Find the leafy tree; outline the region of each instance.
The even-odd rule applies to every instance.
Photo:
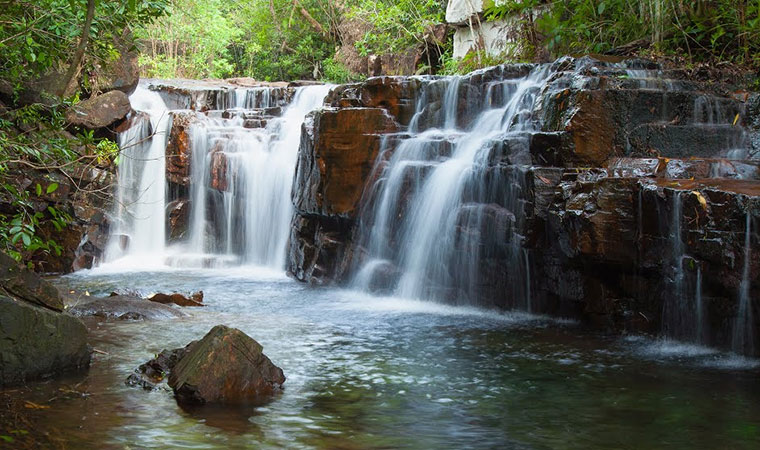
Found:
[[[537,0],[508,0],[488,9],[485,14],[487,19],[492,20],[517,16],[527,20],[526,13],[543,4],[542,9],[536,13],[536,19],[528,24],[527,32],[542,35],[542,40],[526,39],[526,43],[533,46],[546,46],[553,57],[569,53],[602,52],[614,52],[619,48],[629,47],[633,49],[651,47],[655,50],[680,56],[684,55],[695,61],[706,60],[726,60],[760,67],[760,0],[643,0],[637,3],[624,0],[567,0],[550,2]]]
[[[225,77],[233,73],[234,68],[228,48],[243,34],[228,16],[224,1],[218,0],[182,0],[173,2],[166,16],[136,30],[136,34],[142,41],[142,54],[140,60],[144,68],[144,74],[151,77],[175,78],[179,77],[188,78]]]

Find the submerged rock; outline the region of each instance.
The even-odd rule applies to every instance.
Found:
[[[59,375],[63,373],[85,368],[89,365],[91,356],[87,341],[87,330],[81,321],[62,311],[63,303],[55,288],[35,274],[25,269],[17,267],[15,261],[6,255],[0,253],[0,288],[6,295],[0,295],[0,386],[17,384],[25,381]]]
[[[138,367],[126,380],[126,384],[132,386],[139,386],[147,390],[154,390],[159,389],[159,385],[164,381],[179,361],[187,354],[189,350],[197,341],[193,341],[183,348],[171,350],[163,350],[154,358]]]
[[[169,306],[153,302],[137,297],[131,296],[118,295],[105,298],[93,298],[85,297],[71,307],[69,310],[73,315],[80,317],[92,316],[99,317],[106,319],[127,320],[155,320],[170,319],[182,317],[186,315],[179,310]]]
[[[202,339],[191,346],[189,352],[181,358],[171,372],[168,380],[169,386],[173,389],[178,402],[193,404],[219,403],[226,404],[262,404],[279,390],[285,381],[283,371],[272,363],[262,351],[262,346],[256,341],[239,330],[220,325],[215,327]]]

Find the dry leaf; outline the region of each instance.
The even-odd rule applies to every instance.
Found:
[[[707,204],[706,200],[702,194],[698,191],[692,191],[692,195],[693,193],[697,198],[700,204],[704,210],[707,210]]]
[[[36,410],[44,409],[48,409],[51,407],[46,405],[42,405],[29,401],[25,401],[24,406],[28,409],[38,409]]]

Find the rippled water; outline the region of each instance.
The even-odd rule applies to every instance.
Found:
[[[598,448],[760,448],[760,390],[756,362],[696,347],[639,338],[617,339],[588,335],[571,322],[386,298],[372,298],[355,292],[304,286],[274,273],[242,269],[231,271],[177,271],[77,274],[56,281],[64,285],[102,295],[118,288],[138,289],[144,292],[204,290],[207,308],[191,310],[188,318],[167,321],[99,323],[91,320],[93,346],[99,351],[87,376],[37,386],[31,400],[40,402],[58,396],[41,415],[73,448],[246,448]],[[249,410],[180,409],[169,391],[148,392],[126,386],[123,381],[134,368],[164,348],[176,348],[203,336],[213,325],[222,323],[239,328],[262,343],[265,352],[287,375],[284,392],[267,406]],[[90,394],[85,397],[60,391],[61,386]]]

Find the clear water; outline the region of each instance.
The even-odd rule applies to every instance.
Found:
[[[74,448],[528,448],[532,449],[685,448],[760,448],[760,389],[757,362],[690,345],[639,338],[615,339],[591,336],[570,322],[426,302],[369,296],[352,291],[310,287],[290,281],[277,272],[244,268],[200,271],[166,269],[155,272],[86,272],[56,280],[63,285],[101,295],[118,288],[135,288],[144,292],[204,290],[207,308],[186,310],[191,316],[171,321],[102,323],[90,320],[92,344],[99,351],[87,376],[37,386],[28,400],[52,406],[36,412]],[[182,410],[168,391],[149,392],[126,386],[123,381],[133,369],[162,349],[182,346],[221,323],[239,328],[262,343],[266,354],[286,372],[285,391],[265,408],[236,410],[211,409]],[[87,397],[58,391],[62,387],[88,393]]]

